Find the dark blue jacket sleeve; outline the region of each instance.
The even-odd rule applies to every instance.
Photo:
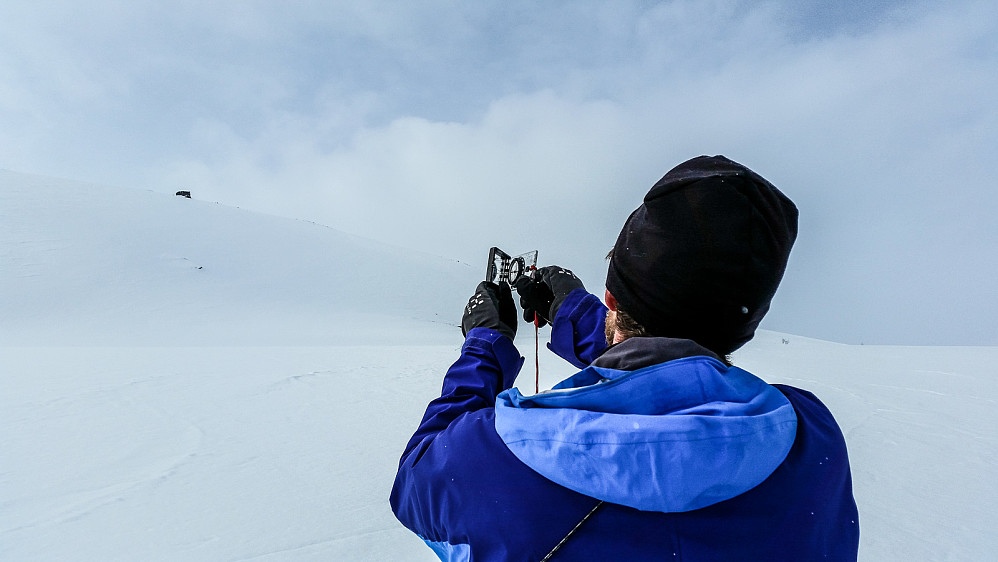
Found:
[[[442,473],[439,466],[420,471],[420,461],[428,451],[437,448],[436,456],[446,459],[450,437],[447,430],[461,422],[478,423],[475,414],[486,410],[490,417],[494,415],[495,397],[502,391],[511,387],[524,361],[510,339],[496,331],[485,328],[474,328],[468,332],[460,357],[449,369],[444,379],[441,396],[429,403],[418,428],[408,443],[401,458],[398,472],[391,497],[392,508],[404,524],[425,539],[433,541],[442,539],[439,527],[440,515],[434,511],[447,506],[436,505],[432,499],[441,497],[432,487]],[[463,452],[455,450],[450,452],[459,455]]]
[[[548,345],[549,349],[578,368],[585,368],[603,353],[607,347],[605,336],[605,320],[607,309],[598,298],[582,289],[576,289],[567,296],[560,307],[552,324],[551,341]]]
[[[541,560],[594,505],[594,500],[551,482],[525,465],[512,454],[495,430],[495,395],[512,386],[523,360],[509,339],[492,330],[477,327],[469,332],[459,358],[447,372],[440,397],[430,403],[418,428],[403,453],[390,498],[391,508],[400,522],[419,536],[443,559],[506,560]]]

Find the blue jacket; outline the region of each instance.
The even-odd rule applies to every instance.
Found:
[[[578,289],[565,300],[555,319],[550,349],[583,369],[548,392],[525,398],[512,386],[523,360],[509,339],[492,330],[477,328],[469,331],[460,357],[447,373],[440,398],[432,401],[402,456],[390,502],[398,520],[426,541],[442,560],[542,560],[595,506],[600,505],[555,553],[551,560],[856,560],[859,528],[844,439],[831,414],[811,393],[789,386],[770,385],[741,369],[729,367],[709,351],[688,340],[634,337],[608,349],[602,341],[605,309],[596,297]]]

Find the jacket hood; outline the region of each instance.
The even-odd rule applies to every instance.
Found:
[[[549,480],[591,497],[645,511],[682,512],[702,508],[737,496],[760,484],[783,462],[796,437],[797,417],[788,399],[775,388],[742,369],[726,366],[715,357],[701,356],[676,359],[634,370],[589,366],[547,392],[525,398],[515,387],[498,394],[495,411],[495,430],[516,457]],[[635,338],[655,341],[663,338]]]

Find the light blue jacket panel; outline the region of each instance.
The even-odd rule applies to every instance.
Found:
[[[675,360],[629,372],[590,366],[548,392],[525,398],[515,387],[501,393],[496,400],[496,430],[515,456],[549,480],[585,495],[645,511],[684,512],[704,507],[738,496],[765,480],[784,460],[795,440],[797,419],[790,402],[780,391],[740,368],[728,367],[713,357],[699,356]]]

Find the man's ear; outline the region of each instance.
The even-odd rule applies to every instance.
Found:
[[[617,301],[609,291],[608,288],[605,293],[605,303],[608,309],[612,311],[617,311]]]

